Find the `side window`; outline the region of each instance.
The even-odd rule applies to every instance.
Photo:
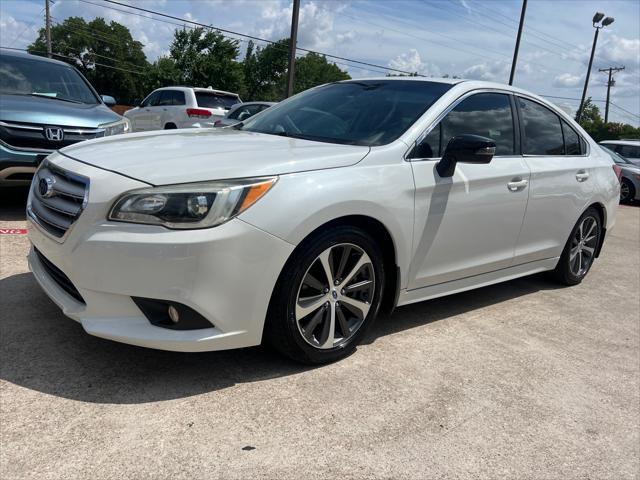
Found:
[[[472,134],[490,138],[496,142],[496,155],[515,155],[515,138],[513,124],[513,115],[508,94],[492,93],[480,93],[467,98],[461,102],[445,116],[439,124],[435,126],[412,153],[411,158],[432,158],[442,156],[449,140],[453,137],[464,134]]]
[[[640,147],[638,147],[631,145],[619,145],[620,149],[619,150],[620,155],[626,158],[640,158]]]
[[[162,92],[155,92],[149,102],[149,105],[147,106],[158,106],[160,101],[161,101],[161,96]]]
[[[518,98],[524,130],[523,153],[527,155],[564,155],[564,147],[563,134],[559,117],[549,109],[535,102],[522,98]]]
[[[168,90],[164,90],[160,92],[159,102],[158,100],[157,105],[160,106],[167,106],[172,105],[173,95],[173,91]]]
[[[140,106],[142,107],[146,107],[151,106],[153,102],[157,101],[160,92],[154,92],[148,96],[141,104]]]
[[[172,105],[178,105],[176,106],[186,105],[185,94],[183,91],[173,91],[173,101]]]
[[[496,155],[515,155],[515,139],[511,106],[508,95],[495,93],[480,93],[467,98],[457,105],[441,122],[442,136],[439,154],[443,154],[447,144],[452,137],[464,134],[472,134],[490,138],[496,142]]]
[[[578,134],[564,121],[562,121],[562,128],[564,136],[565,150],[565,155],[580,155],[584,153],[581,140]]]

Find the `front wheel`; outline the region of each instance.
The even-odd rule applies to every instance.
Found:
[[[580,218],[573,229],[554,272],[554,275],[558,281],[568,286],[579,284],[585,277],[592,265],[595,258],[595,254],[602,234],[602,229],[600,216],[595,208],[590,207]]]
[[[353,227],[339,226],[308,239],[299,246],[285,266],[276,285],[269,310],[265,334],[267,341],[282,353],[297,361],[313,364],[329,363],[345,357],[353,351],[375,318],[381,302],[384,277],[383,256],[378,246],[366,232]]]

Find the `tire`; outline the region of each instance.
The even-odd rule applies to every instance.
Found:
[[[621,182],[620,199],[620,203],[630,203],[635,197],[636,191],[635,193],[635,188],[632,182],[625,178],[622,178]]]
[[[602,226],[599,212],[594,208],[590,206],[582,215],[572,230],[559,261],[553,273],[556,280],[561,283],[570,286],[576,285],[582,282],[585,277],[592,266],[602,233]]]
[[[173,129],[177,129],[177,126],[175,124],[171,123],[166,123],[164,129],[166,130]]]
[[[312,236],[301,243],[287,262],[277,281],[271,300],[265,328],[265,340],[278,351],[296,361],[308,364],[321,364],[333,362],[350,355],[372,324],[380,307],[385,277],[383,255],[379,246],[364,230],[348,226],[336,226]],[[330,286],[326,269],[327,265],[333,282]],[[331,315],[334,319],[331,332]]]

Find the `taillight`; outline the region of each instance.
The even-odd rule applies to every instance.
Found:
[[[619,181],[621,178],[622,173],[622,169],[619,165],[615,164],[614,163],[613,168],[615,174]]]
[[[187,108],[186,111],[187,115],[191,118],[208,118],[212,115],[209,111],[205,109],[193,108]]]

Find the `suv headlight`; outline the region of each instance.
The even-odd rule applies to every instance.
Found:
[[[275,185],[277,177],[263,177],[234,180],[192,183],[142,189],[129,192],[120,198],[114,205],[109,214],[109,219],[124,222],[159,225],[172,229],[196,229],[217,226],[240,214],[256,202]]]
[[[117,134],[127,133],[131,131],[131,127],[130,122],[127,118],[123,117],[123,118],[115,122],[99,125],[99,128],[103,128],[105,130],[104,135],[105,137]]]

